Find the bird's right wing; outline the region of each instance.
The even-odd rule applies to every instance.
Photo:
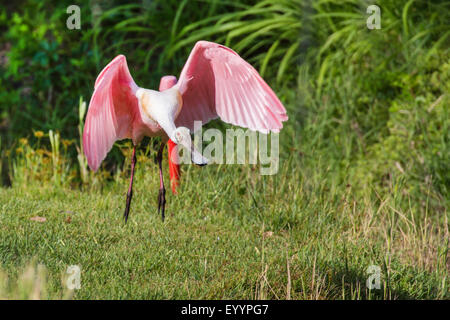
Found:
[[[181,73],[178,84],[183,100],[183,106],[175,122],[177,126],[187,126],[192,132],[195,120],[201,120],[203,125],[212,119],[219,117],[226,122],[266,134],[270,131],[277,132],[283,127],[282,122],[287,120],[286,110],[276,95],[254,68],[230,48],[212,42],[198,41],[195,45]]]
[[[135,93],[138,88],[129,72],[125,56],[119,55],[110,62],[102,71],[99,75],[95,83],[94,92],[90,101],[85,123],[83,137],[83,148],[89,165],[92,170],[96,171],[116,140],[127,138],[132,138],[133,124],[134,120],[140,119],[140,115],[138,103]]]

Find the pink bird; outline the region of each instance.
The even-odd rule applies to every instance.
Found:
[[[96,80],[86,119],[83,136],[84,151],[90,168],[95,172],[112,147],[115,141],[131,137],[134,145],[131,164],[131,174],[124,215],[126,223],[129,214],[132,195],[133,180],[136,161],[136,147],[145,136],[154,137],[159,136],[162,140],[157,156],[159,168],[160,184],[158,199],[158,212],[161,212],[163,221],[165,214],[165,190],[162,169],[162,155],[165,145],[169,140],[169,160],[172,188],[174,193],[179,179],[179,167],[170,156],[175,146],[180,145],[190,150],[192,163],[202,166],[209,162],[194,148],[190,134],[194,127],[194,121],[198,120],[204,124],[218,117],[228,123],[264,133],[277,132],[283,127],[282,122],[287,120],[286,110],[276,95],[254,68],[230,48],[212,42],[200,41],[195,44],[177,82],[176,76],[163,76],[160,81],[159,91],[138,87],[130,74],[125,56],[120,55],[113,59],[101,72]]]

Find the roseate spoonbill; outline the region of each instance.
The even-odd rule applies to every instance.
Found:
[[[276,95],[253,67],[232,50],[222,45],[205,41],[200,41],[195,44],[177,82],[176,76],[165,76],[161,78],[158,91],[138,87],[130,74],[125,56],[120,55],[113,59],[101,72],[96,80],[86,119],[83,136],[83,144],[88,163],[92,170],[96,171],[116,140],[131,138],[134,144],[131,163],[131,173],[124,214],[125,222],[128,218],[132,196],[133,179],[136,162],[136,147],[144,136],[154,137],[158,136],[163,139],[156,157],[159,166],[160,186],[158,200],[158,213],[161,211],[163,221],[165,213],[165,190],[162,169],[162,155],[165,145],[169,140],[169,161],[172,189],[174,193],[179,179],[179,167],[171,157],[173,149],[179,144],[191,151],[191,161],[198,165],[204,165],[208,162],[194,147],[189,133],[194,127],[194,120],[199,120],[204,124],[218,117],[229,123],[264,133],[277,132],[283,127],[282,122],[287,120],[286,110]]]

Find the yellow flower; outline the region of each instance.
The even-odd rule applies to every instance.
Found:
[[[19,153],[23,153],[23,148],[22,147],[18,147],[17,149],[16,147],[16,153],[21,154]]]
[[[25,138],[20,138],[19,141],[21,145],[27,145],[28,144],[28,140]]]
[[[137,157],[137,161],[141,163],[146,162],[148,159],[149,158],[144,155],[138,155]]]
[[[62,139],[62,144],[66,147],[70,146],[74,141],[72,140]]]
[[[35,137],[39,139],[43,137],[44,135],[45,134],[41,131],[35,131],[34,134]]]

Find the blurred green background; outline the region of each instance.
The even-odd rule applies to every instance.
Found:
[[[81,30],[68,30],[66,9],[74,1],[4,1],[0,9],[0,127],[2,150],[17,146],[18,137],[33,138],[33,130],[57,131],[68,140],[78,136],[78,101],[80,96],[89,101],[95,79],[100,70],[118,53],[126,54],[133,77],[140,86],[156,88],[162,75],[169,74],[178,75],[195,41],[202,39],[214,41],[230,46],[254,65],[287,105],[290,119],[286,126],[290,133],[286,139],[300,140],[313,139],[315,148],[322,148],[344,168],[358,161],[369,167],[369,178],[382,179],[386,167],[398,162],[413,179],[429,178],[442,195],[447,193],[449,184],[448,109],[449,73],[449,29],[450,13],[448,1],[382,1],[381,30],[369,30],[366,26],[368,1],[310,1],[306,0],[256,1],[177,1],[78,1],[81,11]]]
[[[433,248],[446,254],[430,260],[429,269],[442,259],[447,271],[450,265],[448,254],[448,213],[450,178],[449,94],[450,90],[450,1],[401,1],[311,0],[219,1],[212,0],[74,1],[2,0],[0,8],[0,133],[2,185],[25,186],[32,180],[49,181],[75,189],[103,186],[105,181],[127,176],[129,142],[118,143],[104,163],[101,171],[87,180],[86,165],[81,156],[79,131],[83,122],[78,111],[83,101],[89,102],[96,76],[106,64],[118,54],[124,54],[136,83],[145,88],[157,88],[161,76],[168,74],[179,75],[191,49],[197,40],[215,41],[233,48],[256,68],[285,104],[289,117],[280,135],[281,168],[294,185],[298,180],[302,192],[332,206],[347,197],[373,205],[383,211],[385,197],[411,220],[430,217],[437,237]],[[68,30],[66,8],[73,3],[81,7],[81,30]],[[367,29],[366,22],[370,15],[366,10],[372,3],[381,7],[381,29]],[[280,228],[299,223],[303,216],[281,217]],[[314,200],[304,200],[298,207],[306,206]],[[238,196],[245,197],[246,192],[240,189]],[[388,221],[380,217],[380,226]],[[214,126],[225,127],[215,121]],[[311,217],[317,212],[311,209]]]

